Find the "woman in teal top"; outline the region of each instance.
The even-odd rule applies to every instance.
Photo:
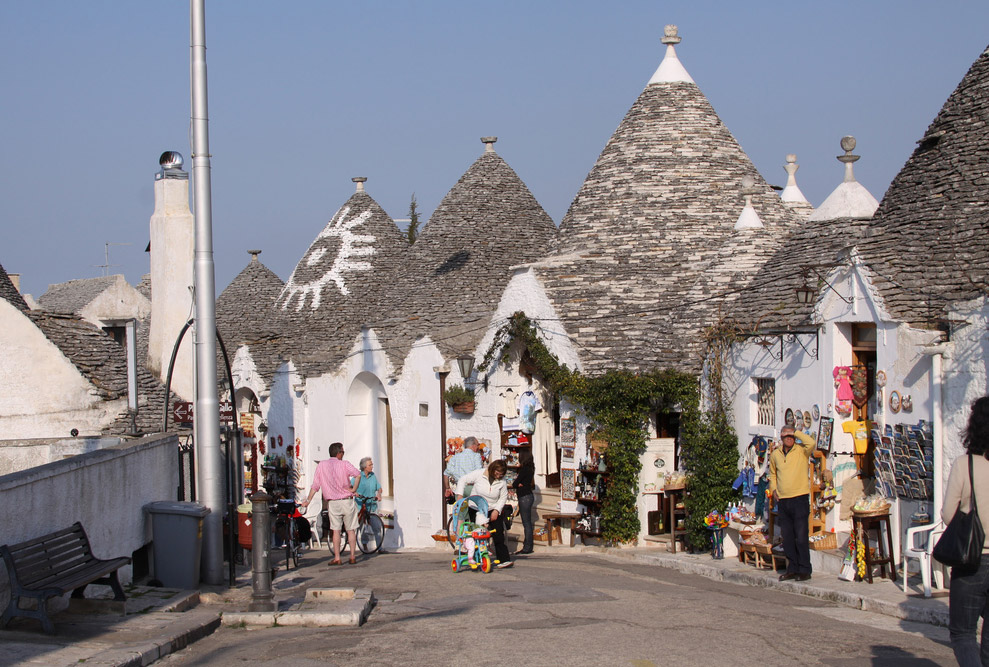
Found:
[[[356,490],[356,495],[359,502],[365,502],[369,512],[376,512],[377,506],[377,502],[381,500],[382,494],[381,486],[373,472],[373,462],[371,457],[365,457],[360,460],[359,468],[361,472],[360,477],[360,481]]]

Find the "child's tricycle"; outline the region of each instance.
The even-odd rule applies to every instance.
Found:
[[[455,555],[450,564],[454,573],[466,570],[480,570],[485,573],[490,573],[494,565],[494,558],[490,552],[491,531],[486,527],[486,518],[488,514],[488,506],[486,500],[479,496],[470,496],[457,501],[454,505],[450,530],[453,535]],[[476,523],[470,520],[471,511],[476,511],[475,518],[481,517],[483,523]]]

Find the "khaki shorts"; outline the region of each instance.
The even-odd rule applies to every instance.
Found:
[[[356,529],[358,520],[358,512],[357,505],[351,497],[347,499],[333,500],[329,500],[327,507],[331,529],[336,530],[343,528],[349,531]]]

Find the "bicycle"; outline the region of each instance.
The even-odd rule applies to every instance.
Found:
[[[377,502],[374,498],[355,496],[355,500],[360,506],[358,514],[358,522],[355,532],[358,548],[365,554],[372,554],[380,551],[383,544],[385,527],[383,521],[375,511]],[[348,543],[347,533],[343,530],[341,554]]]
[[[302,545],[299,538],[299,528],[296,522],[297,504],[292,500],[279,499],[272,511],[277,517],[274,523],[275,532],[276,536],[284,540],[286,563],[286,571],[294,565],[298,569]],[[283,531],[279,535],[279,526]]]

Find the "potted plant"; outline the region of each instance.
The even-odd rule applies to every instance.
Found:
[[[466,414],[473,414],[475,405],[475,393],[473,389],[468,389],[461,385],[454,384],[445,390],[444,395],[444,401],[451,407],[454,412]]]

